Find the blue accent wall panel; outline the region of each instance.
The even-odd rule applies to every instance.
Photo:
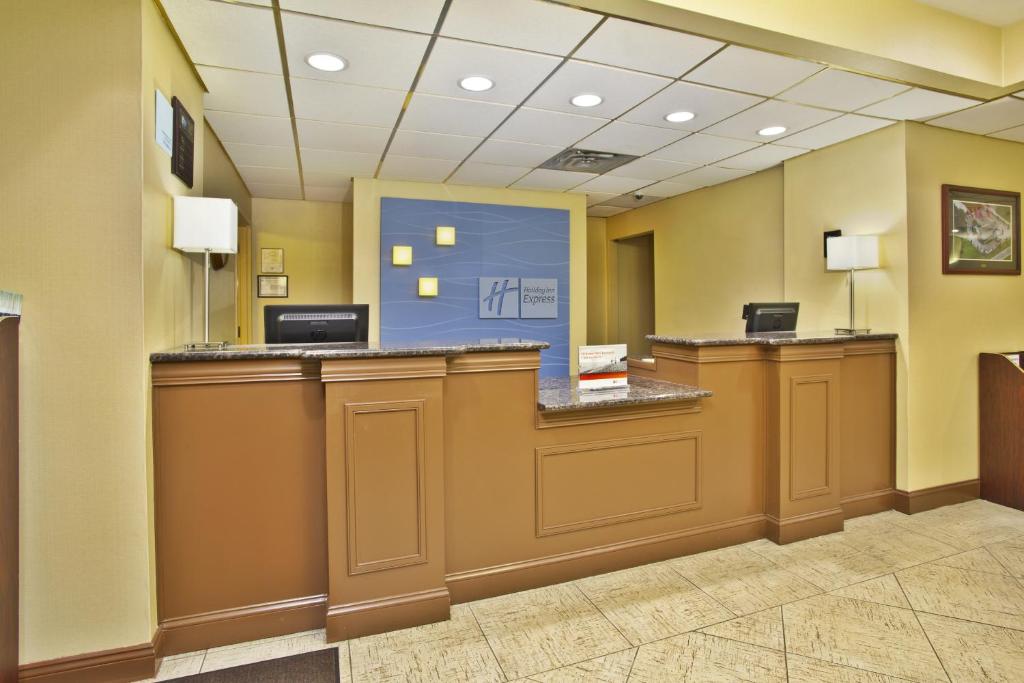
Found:
[[[380,311],[382,342],[441,341],[462,341],[486,338],[526,338],[549,342],[552,348],[542,351],[541,377],[569,375],[569,210],[444,201],[381,198]],[[522,318],[480,319],[479,279],[483,277],[558,279],[557,318],[526,319]],[[390,259],[393,245],[409,245],[414,249],[412,266],[393,266]],[[418,277],[438,277],[439,297],[426,299],[418,296]],[[456,245],[444,247],[435,245],[435,226],[453,226],[456,230]]]

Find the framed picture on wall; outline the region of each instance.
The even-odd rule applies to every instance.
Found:
[[[258,298],[288,298],[288,276],[284,275],[258,275]]]
[[[1020,275],[1020,193],[950,185],[942,185],[942,265],[944,274],[987,274]]]
[[[284,273],[284,248],[261,248],[261,263],[260,272],[273,274]]]

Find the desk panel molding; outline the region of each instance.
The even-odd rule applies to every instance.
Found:
[[[444,356],[429,356],[415,357],[354,359],[338,360],[325,360],[321,363],[320,375],[323,382],[348,382],[405,379],[440,378],[446,375],[446,364]]]
[[[318,380],[320,376],[320,362],[297,359],[282,359],[280,360],[255,360],[247,361],[235,360],[211,362],[154,363],[152,370],[152,383],[154,387],[286,381],[297,381]]]

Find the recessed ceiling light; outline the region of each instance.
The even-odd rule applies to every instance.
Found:
[[[677,111],[668,114],[664,117],[666,121],[676,123],[689,121],[695,118],[695,114],[688,111]]]
[[[323,52],[319,52],[308,55],[306,61],[310,66],[318,70],[328,72],[336,72],[345,69],[347,65],[346,61],[341,57],[334,54]]]
[[[759,135],[767,137],[779,135],[788,129],[784,126],[770,126],[759,130],[758,133]]]
[[[593,107],[602,103],[604,99],[600,96],[595,94],[581,94],[572,98],[571,102],[574,106],[581,107]]]
[[[491,79],[484,76],[470,76],[462,79],[459,82],[460,87],[467,91],[476,92],[480,92],[489,90],[494,86],[494,82]]]

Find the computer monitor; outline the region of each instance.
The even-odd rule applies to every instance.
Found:
[[[366,342],[368,333],[368,318],[369,308],[367,304],[348,304],[344,305],[269,305],[264,308],[265,344],[292,343]]]
[[[750,303],[743,306],[742,317],[746,322],[746,332],[792,332],[796,329],[799,307],[799,303]]]

